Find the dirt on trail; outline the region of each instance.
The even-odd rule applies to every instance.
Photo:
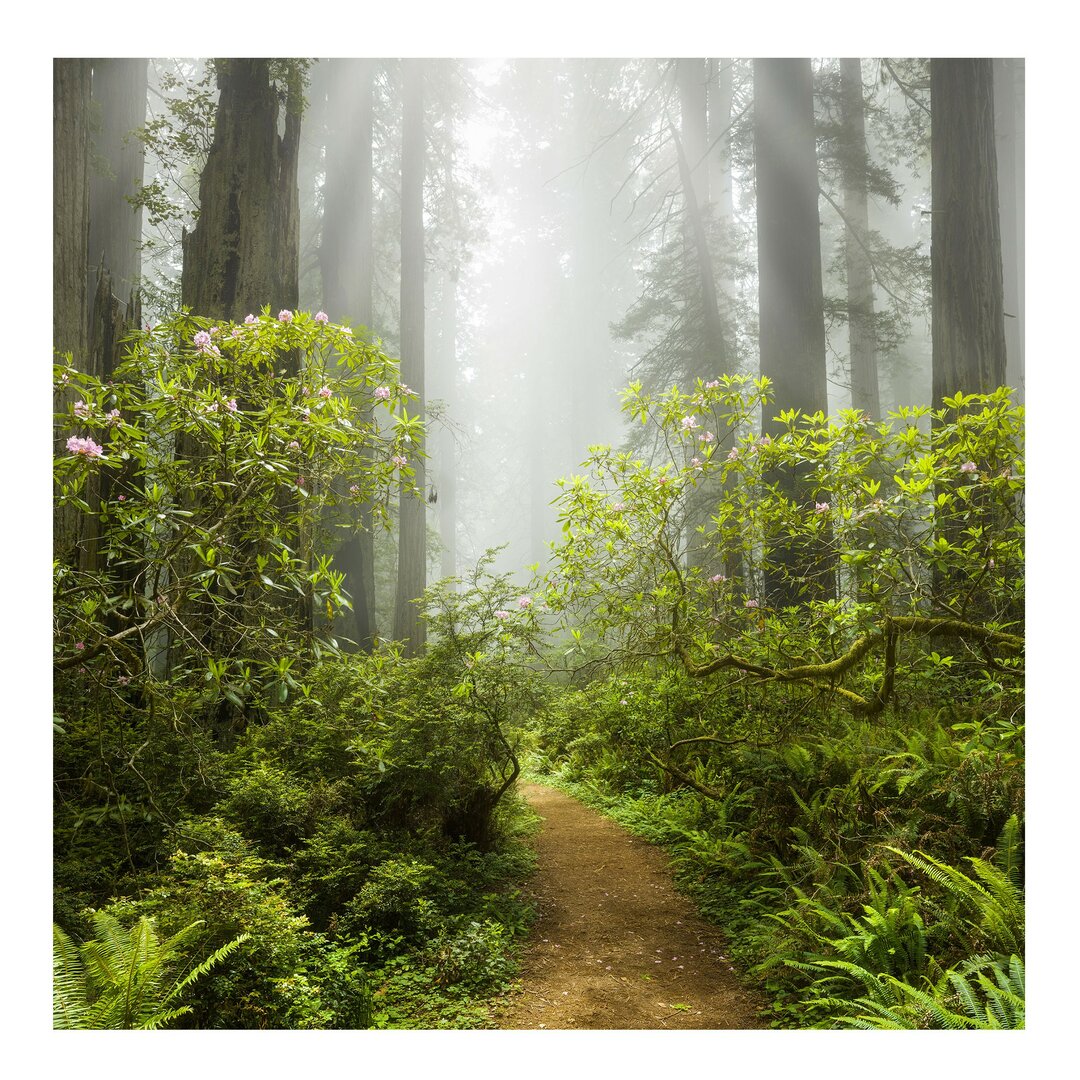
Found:
[[[522,970],[522,990],[501,1009],[495,1020],[501,1029],[725,1029],[766,1027],[759,1015],[760,1004],[739,982],[719,930],[697,916],[688,900],[675,892],[667,859],[661,851],[558,790],[526,783],[520,791],[545,821],[536,842],[539,866],[530,887],[539,912]]]

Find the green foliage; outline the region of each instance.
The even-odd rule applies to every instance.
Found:
[[[96,911],[91,916],[95,937],[78,946],[59,926],[53,925],[54,1029],[155,1029],[166,1026],[192,1010],[190,1006],[176,1004],[181,994],[236,950],[248,937],[244,933],[225,943],[181,976],[174,976],[174,969],[185,964],[183,954],[199,930],[200,922],[192,923],[163,942],[158,937],[153,920],[143,915],[127,932],[108,911]]]

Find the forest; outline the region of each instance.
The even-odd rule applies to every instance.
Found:
[[[53,59],[52,690],[52,1024],[55,1029],[290,1030],[451,1029],[1020,1029],[1025,1027],[1025,63],[1011,58],[394,59],[125,57]]]

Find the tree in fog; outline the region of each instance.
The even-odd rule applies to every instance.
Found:
[[[402,66],[402,98],[403,102],[401,182],[401,379],[417,394],[416,407],[422,417],[424,412],[424,195],[425,151],[423,65],[419,60],[404,60]],[[406,655],[419,655],[424,649],[426,628],[417,603],[426,585],[426,503],[409,488],[402,484],[399,508],[399,559],[393,630],[393,638],[405,642]],[[412,462],[416,487],[422,494],[426,489],[426,473],[423,459],[417,453]]]
[[[328,115],[321,243],[318,252],[324,308],[335,321],[351,321],[355,326],[372,327],[373,258],[373,206],[372,181],[375,61],[368,59],[334,59],[321,62],[328,67]],[[346,576],[346,588],[352,598],[356,640],[362,649],[371,649],[375,639],[375,547],[370,506],[360,509],[358,528],[339,548],[334,560]]]
[[[759,293],[759,340],[761,373],[771,379],[774,398],[762,415],[762,434],[776,433],[782,426],[772,418],[782,410],[800,409],[804,414],[828,411],[818,194],[818,174],[815,143],[812,72],[810,59],[758,59],[754,61],[754,143],[756,179]],[[766,595],[775,604],[793,603],[799,598],[802,583],[822,570],[798,564],[780,543],[773,553],[778,569],[765,582]],[[774,477],[783,492],[797,504],[804,501],[797,472],[787,468]],[[818,582],[827,591],[827,576]]]
[[[998,213],[997,161],[994,134],[993,66],[990,59],[933,59],[930,64],[931,82],[932,195],[933,399],[935,406],[957,392],[988,392],[1005,383],[1006,360],[1000,223]]]

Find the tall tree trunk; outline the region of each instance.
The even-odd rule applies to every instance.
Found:
[[[717,278],[718,304],[721,318],[727,321],[730,317],[730,302],[735,293],[735,284],[729,254],[731,243],[730,231],[734,219],[733,192],[731,165],[731,117],[734,92],[733,58],[721,58],[708,60],[708,139],[709,190],[712,207],[720,227],[721,246]],[[734,348],[727,348],[728,374],[734,366]]]
[[[932,246],[931,251],[932,299],[933,401],[939,408],[943,399],[958,392],[988,392],[1005,382],[1006,348],[1004,326],[1001,238],[998,210],[997,162],[994,135],[994,103],[991,59],[931,59]]]
[[[53,88],[53,347],[61,355],[70,353],[72,365],[83,372],[89,370],[86,282],[86,251],[89,223],[89,183],[88,162],[91,76],[91,61],[82,59],[54,59]],[[80,536],[80,514],[72,507],[58,509],[54,517],[54,557],[73,561]],[[55,412],[64,412],[74,400],[74,395],[61,390],[54,399]],[[60,428],[54,436],[54,450],[58,455],[65,450]]]
[[[268,59],[234,59],[217,60],[220,92],[213,142],[199,183],[200,217],[194,229],[183,236],[182,302],[196,314],[237,321],[269,304],[271,311],[295,308],[298,302],[298,202],[297,167],[303,94],[298,73],[287,90],[283,136],[278,134],[279,100],[271,81]]]
[[[424,416],[424,268],[423,187],[425,164],[423,69],[421,61],[410,59],[403,61],[403,82],[401,272],[401,378],[419,395],[414,407]],[[393,633],[394,638],[405,642],[405,655],[414,656],[423,653],[427,628],[416,602],[422,595],[426,582],[426,502],[401,486],[399,518],[399,559]],[[426,490],[426,474],[423,459],[415,455],[410,463],[414,466],[416,488],[423,494]]]
[[[855,58],[840,60],[843,143],[841,150],[841,169],[844,192],[845,256],[849,325],[849,349],[852,407],[876,419],[880,416],[872,265],[868,248],[869,228],[867,198],[867,158],[861,61]]]
[[[800,408],[805,414],[828,410],[812,72],[810,59],[759,59],[754,61],[754,143],[756,170],[759,297],[759,340],[761,373],[771,379],[774,399],[761,418],[763,433],[774,433],[780,427],[771,418],[782,409]],[[796,603],[806,585],[811,595],[832,595],[831,569],[820,560],[794,551],[779,541],[770,554],[776,569],[765,576],[767,601],[777,605]],[[794,470],[785,470],[774,479],[796,504],[806,503],[801,476]]]
[[[53,251],[53,340],[55,349],[62,353],[70,352],[75,367],[85,371],[87,363],[88,316],[86,274],[86,256],[89,231],[89,139],[92,61],[84,59],[55,59],[53,87],[53,201],[54,217]]]
[[[438,510],[441,546],[441,576],[450,577],[457,575],[456,529],[457,525],[457,472],[455,439],[451,427],[445,424],[439,438],[439,461]],[[453,406],[456,379],[458,318],[457,301],[458,272],[456,267],[447,274],[444,284],[444,310],[443,345],[440,364],[442,396],[451,410]]]
[[[374,60],[335,59],[323,62],[330,64],[329,88],[331,125],[328,132],[322,241],[319,254],[325,308],[333,320],[349,319],[369,330],[373,319],[373,208],[372,175]],[[352,597],[355,639],[362,650],[371,651],[376,640],[374,535],[371,507],[367,503],[359,510],[359,527],[339,549],[335,561],[346,576],[345,587]]]
[[[997,141],[1006,349],[1006,382],[1017,391],[1017,400],[1023,401],[1024,375],[1024,175],[1024,59],[994,59],[995,124]]]
[[[140,282],[142,210],[128,202],[142,184],[144,164],[144,145],[136,132],[145,124],[147,92],[147,59],[120,59],[97,59],[93,60],[92,99],[98,123],[92,138],[95,164],[90,181],[90,216],[88,258],[88,295],[93,298],[97,291],[101,266],[107,270],[113,293],[121,303],[126,303]]]

